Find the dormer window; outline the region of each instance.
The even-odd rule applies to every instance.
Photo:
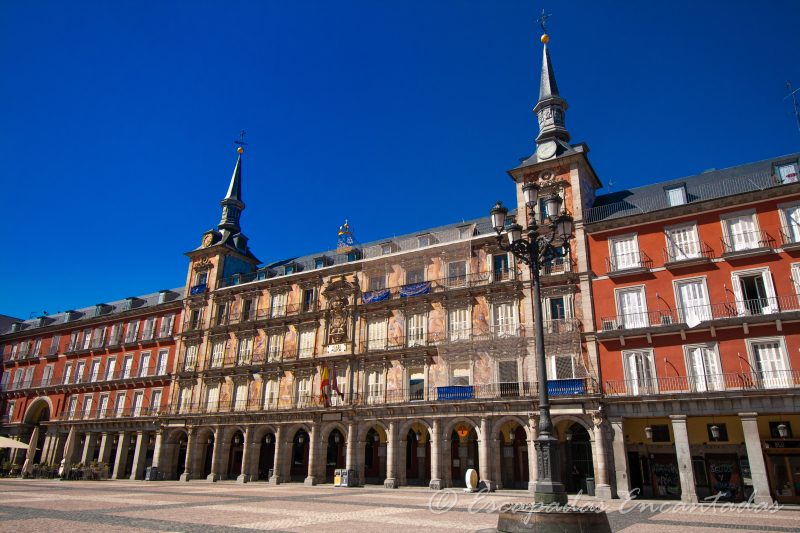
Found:
[[[284,267],[284,271],[285,275],[287,275],[295,273],[296,269],[294,265],[287,265]]]
[[[673,207],[686,204],[687,202],[687,198],[685,186],[684,184],[679,184],[681,185],[665,187],[665,191],[667,198],[667,202],[670,207]]]
[[[205,272],[199,272],[196,274],[195,281],[195,285],[207,285],[208,273],[204,271]]]
[[[777,164],[775,166],[775,175],[779,183],[794,183],[800,181],[800,167],[797,160],[792,162],[788,162]]]
[[[325,266],[325,262],[323,258],[316,258],[315,261],[315,269],[319,269],[324,267]]]
[[[381,254],[383,255],[387,255],[392,253],[393,252],[393,248],[391,243],[383,243],[381,246]]]
[[[350,262],[356,261],[360,259],[360,252],[358,249],[354,249],[347,253],[347,261]]]
[[[432,243],[432,236],[428,234],[424,235],[417,236],[418,240],[418,246],[421,247],[426,247],[431,245]]]
[[[459,234],[459,239],[465,239],[469,238],[473,236],[473,227],[471,226],[463,226],[458,228]]]

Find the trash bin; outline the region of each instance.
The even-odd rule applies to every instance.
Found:
[[[144,480],[147,481],[154,481],[158,480],[159,475],[157,467],[152,466],[146,468]]]
[[[358,486],[358,479],[356,471],[353,469],[345,470],[346,474],[346,481],[345,486],[349,487],[353,487]]]
[[[595,496],[595,479],[592,477],[587,477],[586,480],[586,491],[587,495],[591,496]]]
[[[338,478],[339,480],[339,486],[349,487],[349,481],[348,470],[341,469],[343,470],[338,470],[339,474]]]

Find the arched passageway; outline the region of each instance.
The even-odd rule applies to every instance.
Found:
[[[463,423],[456,426],[451,433],[450,438],[451,473],[453,486],[460,487],[465,487],[465,476],[468,469],[474,469],[479,472],[479,444],[476,429]]]
[[[258,467],[257,472],[253,474],[258,481],[269,481],[270,471],[274,469],[274,465],[276,438],[275,434],[271,432],[267,432],[263,438],[259,441],[258,462]]]
[[[405,465],[405,476],[407,485],[414,485],[427,486],[430,481],[430,440],[427,428],[419,424],[415,424],[406,434]]]
[[[326,482],[333,482],[334,474],[334,470],[345,468],[346,462],[345,456],[346,446],[345,440],[342,434],[338,429],[334,429],[329,435],[327,444],[326,459],[325,478]]]
[[[244,435],[240,430],[236,430],[230,438],[229,445],[229,453],[228,462],[227,479],[236,479],[242,472],[242,465],[244,446]]]
[[[303,429],[299,429],[295,434],[292,443],[290,471],[290,480],[303,482],[308,475],[309,445],[310,440],[308,433]]]
[[[594,478],[594,472],[591,437],[587,430],[581,423],[574,422],[564,431],[565,451],[565,459],[564,464],[566,468],[563,479],[568,493],[576,493],[580,492],[587,493],[587,478]]]
[[[527,437],[524,427],[513,421],[500,430],[498,441],[501,449],[496,452],[500,454],[501,476],[502,487],[506,489],[527,489],[529,480],[529,464],[527,442]]]
[[[364,447],[364,483],[382,485],[386,477],[386,442],[385,433],[379,428],[373,427],[368,430],[365,440]]]

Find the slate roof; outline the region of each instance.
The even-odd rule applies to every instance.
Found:
[[[129,307],[128,298],[103,304],[102,310],[98,315],[97,310],[100,304],[71,311],[62,312],[42,317],[21,321],[16,319],[12,322],[21,322],[20,332],[26,332],[39,327],[47,327],[67,323],[67,312],[71,313],[70,323],[78,323],[84,319],[100,317],[110,317],[131,310],[153,307],[159,305],[158,301],[161,291],[131,298]],[[184,287],[179,287],[166,291],[165,303],[181,299],[184,292]],[[11,323],[4,326],[0,324],[0,335],[11,333]]]
[[[688,203],[697,202],[760,190],[781,185],[773,176],[773,166],[778,163],[796,160],[800,157],[800,152],[779,157],[717,170],[711,170],[695,175],[601,195],[596,198],[592,207],[584,215],[584,220],[587,224],[655,211],[668,208],[666,189],[684,184]]]

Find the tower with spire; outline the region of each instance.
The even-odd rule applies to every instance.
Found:
[[[225,196],[221,201],[221,218],[216,228],[204,232],[200,246],[186,254],[190,259],[191,264],[187,282],[188,292],[195,295],[215,289],[223,279],[231,278],[236,275],[254,272],[260,262],[251,251],[248,244],[248,239],[241,230],[241,216],[245,206],[242,197],[242,157],[245,150],[240,145],[237,149],[238,155],[231,179]]]

